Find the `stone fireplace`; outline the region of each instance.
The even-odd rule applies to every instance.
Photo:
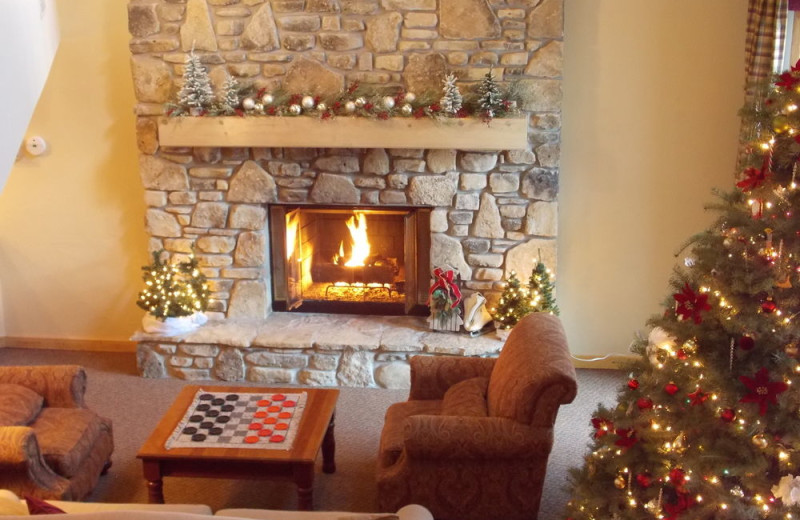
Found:
[[[561,0],[129,0],[131,66],[137,101],[137,134],[151,252],[163,249],[177,259],[194,251],[211,286],[210,325],[187,337],[163,338],[137,333],[140,369],[144,375],[286,383],[397,386],[407,374],[406,358],[412,353],[494,355],[502,345],[492,338],[428,332],[424,320],[415,316],[424,304],[432,265],[448,265],[458,270],[465,291],[482,291],[490,300],[497,296],[509,271],[529,273],[539,256],[553,270],[556,266],[557,208],[563,15]],[[399,88],[418,93],[441,89],[441,77],[452,70],[463,86],[480,80],[491,67],[502,82],[515,81],[525,100],[522,108],[528,120],[527,148],[499,150],[395,146],[395,139],[367,147],[355,135],[348,147],[313,148],[235,145],[169,146],[159,141],[159,124],[178,87],[186,57],[192,47],[207,68],[217,90],[228,73],[255,87],[313,95],[333,95],[354,81],[390,92]],[[380,229],[372,264],[348,271],[333,259],[342,240],[341,224],[356,211],[366,215],[368,228]],[[314,230],[333,226],[308,260],[317,258],[317,265],[286,262],[286,222],[293,214],[304,225],[303,248]],[[333,289],[301,285],[302,275],[313,271],[320,280],[349,271],[349,304],[337,306],[345,312],[404,316],[378,318],[303,314],[331,311]],[[370,292],[353,286],[361,282],[387,284]],[[314,331],[322,327],[329,333],[324,339]]]

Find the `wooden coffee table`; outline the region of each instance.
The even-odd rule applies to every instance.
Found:
[[[298,510],[313,510],[313,488],[315,461],[321,447],[323,459],[322,469],[326,474],[335,472],[334,412],[339,390],[314,388],[270,388],[188,385],[183,389],[136,456],[143,461],[144,476],[148,483],[149,503],[164,503],[163,486],[163,477],[169,476],[250,479],[281,479],[295,482],[298,489]],[[199,389],[212,393],[307,393],[307,398],[296,436],[290,449],[286,450],[242,448],[214,448],[212,443],[202,443],[202,447],[166,449],[165,444],[185,414],[195,395]]]

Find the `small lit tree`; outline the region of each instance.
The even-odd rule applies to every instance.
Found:
[[[506,282],[505,287],[496,306],[491,311],[494,320],[501,329],[510,329],[523,317],[533,311],[531,304],[530,291],[529,287],[523,285],[517,277],[516,273],[512,271],[509,276]]]
[[[531,295],[531,303],[535,312],[548,312],[555,315],[559,315],[560,311],[556,303],[554,294],[555,286],[551,278],[551,271],[540,260],[535,267],[529,280],[529,287]]]
[[[153,252],[153,264],[142,267],[145,287],[140,293],[137,301],[137,305],[160,320],[170,317],[182,317],[205,311],[208,305],[209,291],[205,277],[199,270],[196,258],[192,254],[187,261],[170,264],[161,260],[163,251]]]

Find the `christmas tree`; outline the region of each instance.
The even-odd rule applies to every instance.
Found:
[[[240,106],[239,91],[239,83],[234,77],[229,75],[223,85],[222,96],[220,102],[220,111],[226,115],[233,115]]]
[[[462,107],[462,96],[456,83],[456,77],[452,72],[445,77],[443,81],[443,96],[440,101],[440,104],[442,111],[448,114],[456,114]]]
[[[517,277],[516,273],[512,271],[509,275],[502,293],[496,305],[491,311],[494,320],[501,328],[506,329],[512,328],[520,319],[534,310],[531,304],[530,289],[528,286],[523,286],[521,282]]]
[[[202,64],[199,57],[192,51],[187,58],[186,64],[183,76],[183,83],[179,95],[179,105],[195,111],[201,111],[209,108],[213,104],[214,96],[207,70]]]
[[[555,286],[551,278],[551,272],[540,260],[535,267],[529,280],[529,288],[531,296],[531,304],[536,312],[548,312],[559,316],[560,311],[556,303],[554,294]]]
[[[153,264],[142,267],[145,287],[140,293],[137,305],[152,315],[162,320],[168,317],[178,317],[191,315],[196,312],[202,312],[206,310],[208,304],[209,292],[205,276],[198,270],[198,262],[192,254],[187,261],[170,264],[162,260],[163,251],[153,252]]]
[[[492,67],[484,77],[478,89],[479,95],[479,104],[486,117],[490,118],[495,117],[496,113],[504,108],[504,105],[500,89],[495,79]]]
[[[636,355],[627,384],[619,390],[617,404],[610,408],[599,406],[591,422],[595,431],[583,468],[572,470],[569,519],[787,519],[800,517],[800,364],[798,357],[800,294],[793,284],[800,284],[800,201],[795,178],[800,151],[800,64],[780,76],[756,108],[742,112],[754,131],[741,166],[741,177],[732,191],[719,194],[719,201],[711,206],[720,216],[710,228],[690,239],[687,261],[675,270],[664,314],[649,319],[649,336],[637,339],[631,348]]]

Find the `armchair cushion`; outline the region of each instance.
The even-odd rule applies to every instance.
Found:
[[[414,415],[439,415],[442,404],[442,400],[421,400],[419,401],[409,401],[392,404],[388,409],[385,418],[383,433],[380,440],[380,455],[382,467],[390,466],[396,462],[404,446],[404,424],[407,418]]]
[[[101,417],[90,410],[79,408],[44,408],[35,421],[31,425],[36,435],[43,456],[47,464],[59,475],[66,478],[71,478],[77,475],[82,463],[95,448],[102,430],[110,431],[111,426],[108,420]]]
[[[20,385],[14,384],[0,384],[0,426],[23,426],[29,424],[39,413],[42,408],[43,401],[43,397],[34,391]]]
[[[488,416],[486,394],[489,380],[485,377],[475,377],[460,382],[450,387],[445,394],[442,403],[442,415],[455,416],[461,416],[484,417]]]

